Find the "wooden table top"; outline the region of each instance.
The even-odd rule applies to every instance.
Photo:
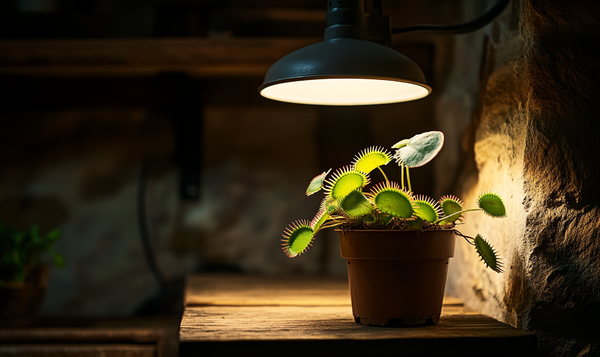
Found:
[[[194,275],[187,278],[186,285],[183,316],[180,327],[180,356],[382,356],[389,355],[412,356],[496,356],[505,355],[518,356],[535,355],[536,336],[514,328],[489,317],[465,308],[459,299],[449,297],[445,298],[440,322],[434,325],[408,328],[363,326],[354,322],[346,279],[307,277],[263,277],[239,275],[216,274],[212,275]]]

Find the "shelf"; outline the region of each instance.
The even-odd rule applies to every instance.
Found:
[[[450,297],[445,297],[440,322],[434,325],[410,328],[393,328],[364,326],[354,322],[346,279],[282,277],[278,278],[234,275],[196,275],[188,277],[186,285],[185,307],[180,327],[180,356],[192,356],[200,353],[207,356],[278,356],[284,352],[288,356],[383,356],[388,355],[409,356],[501,356],[505,355],[520,356],[535,355],[536,345],[535,335],[517,329],[464,307],[460,300]]]
[[[237,38],[209,39],[187,39],[173,38],[171,39],[96,39],[74,40],[28,40],[0,41],[0,74],[47,76],[151,76],[161,72],[185,72],[196,77],[226,77],[263,76],[271,65],[280,58],[295,50],[322,40],[318,38],[271,38],[241,39]]]

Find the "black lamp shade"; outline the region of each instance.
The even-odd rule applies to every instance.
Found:
[[[431,91],[419,66],[407,57],[387,47],[373,42],[351,38],[334,38],[305,47],[290,54],[279,60],[269,69],[259,90],[264,97],[276,100],[295,103],[325,105],[360,105],[394,103],[418,99],[427,96]]]

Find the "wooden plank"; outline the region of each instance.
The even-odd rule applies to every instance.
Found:
[[[7,346],[43,346],[38,350],[21,354],[22,356],[37,355],[36,353],[45,353],[45,347],[59,345],[66,346],[66,351],[72,352],[56,355],[66,356],[71,355],[78,356],[69,346],[77,346],[82,345],[95,346],[104,345],[141,346],[143,351],[152,350],[152,356],[172,356],[177,349],[180,319],[169,316],[149,317],[136,318],[102,318],[90,319],[80,318],[40,319],[36,321],[35,325],[24,327],[0,328],[0,351],[5,351]],[[133,356],[138,352],[127,353],[122,356]],[[106,352],[108,356],[117,356],[112,352]],[[117,348],[115,353],[126,350]],[[113,351],[109,348],[102,351]],[[56,350],[61,351],[62,347]]]
[[[289,38],[165,38],[155,39],[143,38],[137,39],[31,40],[0,40],[0,74],[39,76],[82,77],[97,76],[111,77],[128,76],[152,76],[162,72],[185,72],[194,77],[209,78],[236,77],[262,77],[273,63],[291,52],[314,43],[322,41],[322,37],[291,37]],[[433,74],[433,44],[427,43],[398,42],[392,47],[417,61],[431,82]]]
[[[185,308],[180,327],[180,356],[204,355],[209,356],[278,356],[284,354],[290,356],[324,355],[331,356],[447,356],[500,356],[504,355],[521,356],[534,355],[536,350],[536,336],[514,328],[489,317],[465,308],[458,299],[446,298],[440,322],[434,325],[409,328],[399,328],[364,326],[354,322],[348,294],[347,280],[342,278],[288,277],[264,277],[224,274],[189,276],[186,282]]]
[[[66,357],[70,356],[77,357],[154,357],[158,354],[154,346],[119,344],[81,344],[77,345],[69,344],[37,345],[17,345],[0,345],[0,355],[6,357],[10,356],[29,357]]]
[[[285,355],[323,355],[323,349],[327,348],[327,355],[466,355],[527,355],[535,351],[535,336],[517,329],[486,316],[467,311],[460,307],[446,307],[438,324],[414,328],[392,328],[365,326],[354,323],[350,306],[304,306],[300,307],[286,306],[269,307],[259,306],[205,306],[186,308],[182,319],[180,333],[180,355],[185,356],[201,350],[207,355],[224,356],[235,355],[235,351],[243,350],[245,355],[278,356],[285,348]]]
[[[249,306],[283,306],[287,305],[308,306],[347,306],[351,305],[347,277],[308,277],[304,276],[272,277],[251,276],[227,274],[203,274],[187,276],[184,301],[184,306],[203,306],[207,305],[232,306],[244,305]],[[451,297],[445,297],[444,305],[462,305],[461,300]]]
[[[124,74],[145,76],[167,71],[184,71],[196,76],[207,77],[234,76],[252,76],[263,75],[274,62],[297,49],[321,41],[321,38],[271,38],[239,39],[235,38],[215,39],[173,39],[97,39],[75,40],[24,40],[0,41],[0,74],[89,76],[100,75],[119,76]]]
[[[252,305],[269,306],[292,305],[350,305],[350,300],[347,279],[341,278],[297,277],[266,277],[222,274],[198,275],[189,276],[186,282],[186,286],[184,302],[185,306],[212,305],[226,306],[231,305]]]
[[[0,343],[5,343],[17,341],[105,341],[110,342],[127,341],[139,343],[155,343],[164,338],[164,332],[159,329],[129,328],[121,328],[109,327],[105,328],[57,327],[47,327],[43,328],[35,327],[10,328],[4,328],[0,329]]]
[[[369,339],[374,337],[380,339],[404,337],[419,338],[432,338],[431,330],[436,329],[436,338],[464,337],[465,329],[469,324],[496,321],[488,317],[472,312],[467,312],[464,308],[456,307],[445,308],[440,323],[436,325],[410,329],[396,328],[370,328],[354,322],[351,306],[279,306],[275,307],[255,306],[206,306],[204,307],[190,307],[185,309],[180,327],[180,341],[216,341],[261,340],[316,339],[324,340],[335,339]],[[476,331],[477,336],[486,336],[486,330],[491,329],[492,323]],[[518,331],[506,325],[501,325],[508,331],[514,332]],[[458,319],[463,326],[459,329],[455,329]]]

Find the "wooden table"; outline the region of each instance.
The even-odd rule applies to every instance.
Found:
[[[329,278],[285,277],[275,278],[238,275],[193,275],[187,278],[184,302],[185,306],[180,328],[179,356],[433,356],[521,356],[536,355],[536,336],[514,328],[489,317],[466,309],[459,300],[449,297],[445,299],[441,318],[438,324],[428,326],[408,328],[392,328],[364,326],[354,322],[351,308],[347,280]]]
[[[0,327],[0,356],[29,357],[169,357],[177,355],[177,318],[170,316],[163,317],[100,319],[78,319],[74,318],[58,319],[41,319],[31,326],[15,327]]]

